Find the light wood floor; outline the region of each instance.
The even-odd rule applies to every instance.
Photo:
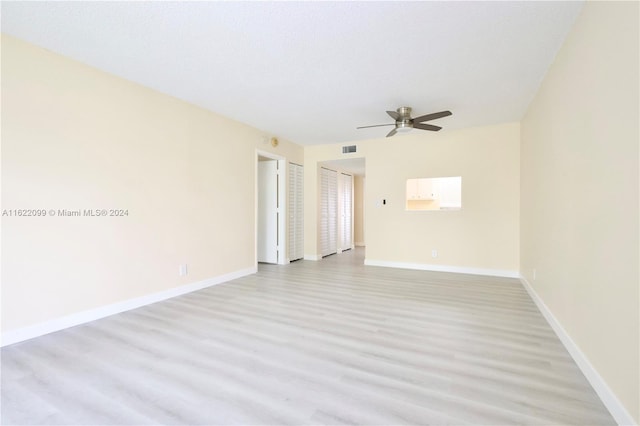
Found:
[[[375,425],[422,424],[476,424],[487,425],[546,424],[604,425],[616,424],[517,280],[510,279],[362,266],[363,249],[325,258],[322,262],[299,261],[287,266],[260,265],[258,274],[2,349],[2,424],[255,424],[352,424]]]

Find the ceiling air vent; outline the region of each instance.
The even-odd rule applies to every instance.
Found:
[[[344,154],[351,153],[355,153],[356,151],[356,145],[352,145],[350,146],[343,146],[342,149],[342,153]]]

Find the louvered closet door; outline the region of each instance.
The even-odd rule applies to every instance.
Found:
[[[290,261],[296,260],[295,255],[296,249],[295,245],[296,241],[295,234],[295,230],[296,210],[295,212],[296,202],[295,198],[296,196],[296,165],[289,162],[289,185],[288,208],[289,217],[288,224],[288,257]]]
[[[337,245],[337,172],[329,169],[321,168],[320,209],[320,237],[321,255],[325,256],[336,253]]]
[[[304,193],[303,182],[303,167],[293,163],[289,163],[289,219],[288,227],[289,239],[288,252],[290,261],[301,259],[304,255],[304,244],[303,235],[304,231],[303,218]]]
[[[295,225],[296,233],[296,246],[295,259],[302,259],[304,256],[304,169],[302,165],[297,165],[296,176],[297,183],[296,190],[296,227]]]
[[[353,179],[351,175],[341,174],[342,184],[342,200],[341,223],[341,249],[344,251],[352,248],[352,227],[353,219],[352,215],[353,207]]]
[[[338,218],[338,192],[337,171],[331,171],[329,181],[329,207],[328,211],[329,215],[329,246],[332,253],[336,253],[338,245],[337,240],[338,236],[337,232]]]

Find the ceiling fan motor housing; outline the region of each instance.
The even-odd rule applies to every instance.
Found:
[[[405,118],[409,119],[412,117],[410,117],[412,109],[411,107],[401,107],[396,110],[400,118]]]
[[[410,131],[413,127],[413,120],[411,119],[411,115],[412,107],[401,107],[397,109],[398,117],[396,121],[396,130],[400,132],[406,132]]]

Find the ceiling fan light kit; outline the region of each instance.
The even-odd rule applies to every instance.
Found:
[[[385,124],[366,126],[357,127],[357,129],[394,125],[395,127],[385,136],[388,137],[394,136],[397,132],[409,132],[414,128],[423,130],[436,131],[441,130],[441,127],[429,124],[423,124],[425,122],[452,115],[451,111],[444,111],[428,114],[414,118],[411,117],[412,107],[401,107],[394,111],[387,111],[388,115],[396,121],[392,124]]]

